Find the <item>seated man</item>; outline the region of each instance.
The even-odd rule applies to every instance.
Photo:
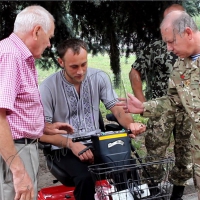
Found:
[[[114,105],[118,102],[118,98],[112,87],[109,77],[106,73],[100,70],[87,67],[87,45],[82,41],[78,39],[69,39],[60,44],[57,49],[59,57],[58,62],[63,69],[47,78],[40,86],[41,99],[44,107],[45,123],[44,133],[57,133],[63,131],[63,133],[74,131],[74,134],[66,135],[42,136],[40,140],[41,141],[53,144],[53,151],[56,156],[54,162],[58,165],[71,176],[75,184],[75,188],[74,195],[77,200],[94,200],[95,186],[88,170],[88,165],[94,162],[93,154],[90,149],[81,154],[79,153],[86,148],[88,144],[79,142],[75,143],[72,142],[71,138],[81,136],[91,135],[100,132],[99,125],[99,104],[100,100],[104,103],[105,107],[112,112],[122,126],[132,131],[131,138],[138,134],[145,131],[146,127],[140,123],[134,123],[131,115],[124,112],[122,108]],[[65,154],[62,148],[66,148]]]

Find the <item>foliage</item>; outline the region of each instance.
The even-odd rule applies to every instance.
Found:
[[[1,1],[0,4],[0,40],[10,35],[10,34],[13,30],[14,24],[14,22],[16,15],[21,8],[26,7],[28,4],[25,2],[20,2],[20,3],[9,1]]]
[[[199,6],[200,2],[197,0],[189,0],[187,1],[183,1],[183,4],[182,4],[188,13],[190,13],[191,16],[195,16],[199,14],[200,8]]]
[[[137,137],[137,140],[133,139],[131,141],[132,145],[134,146],[136,151],[141,158],[146,156],[146,148],[144,148],[144,144],[143,146],[144,141],[139,140],[139,137]],[[134,154],[135,154],[135,152],[131,152]]]
[[[102,53],[106,51],[110,57],[110,65],[113,72],[116,76],[117,85],[120,81],[120,63],[119,58],[121,53],[125,52],[127,58],[129,54],[135,52],[141,45],[149,42],[152,38],[160,36],[159,29],[161,14],[166,6],[172,2],[152,1],[151,2],[147,1],[143,2],[139,1],[103,1],[97,5],[95,3],[83,1],[84,2],[79,2],[73,1],[70,6],[70,14],[72,17],[76,33],[86,40],[93,54],[100,52]]]
[[[56,22],[55,35],[56,37],[53,38],[51,42],[53,48],[49,49],[46,50],[43,55],[43,58],[37,61],[40,65],[41,68],[50,69],[48,68],[55,67],[59,67],[56,57],[55,52],[55,48],[63,39],[75,36],[71,28],[72,26],[70,19],[67,14],[68,4],[69,6],[68,2],[64,1],[1,1],[0,4],[0,39],[2,39],[10,35],[13,30],[14,21],[16,16],[19,11],[30,5],[40,5],[47,9],[54,17]]]
[[[177,0],[175,1],[113,1],[90,0],[86,1],[0,1],[0,39],[7,37],[12,32],[14,20],[18,12],[25,7],[29,5],[38,4],[49,10],[49,12],[53,14],[56,22],[55,36],[52,42],[52,48],[45,51],[42,59],[38,61],[40,67],[47,69],[58,67],[56,56],[56,47],[63,39],[74,37],[79,37],[85,40],[88,44],[90,52],[94,55],[101,52],[101,54],[108,53],[110,60],[110,66],[115,76],[116,84],[120,84],[120,73],[121,69],[120,62],[120,57],[123,53],[128,58],[131,53],[136,52],[136,53],[147,43],[154,38],[160,37],[159,26],[163,11],[168,5],[173,3],[182,2]],[[195,15],[199,12],[199,1],[192,0],[194,1],[183,1],[183,4],[186,6],[188,11]]]
[[[197,25],[197,26],[200,31],[200,16],[196,16],[192,18],[194,19],[194,20]]]

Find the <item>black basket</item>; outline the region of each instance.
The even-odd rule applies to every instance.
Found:
[[[155,158],[148,157],[142,158],[126,160],[89,166],[89,170],[96,185],[96,190],[95,199],[102,200],[134,200],[143,199],[147,200],[154,199],[165,200],[170,199],[170,195],[172,190],[172,184],[169,183],[168,178],[169,172],[174,165],[174,158],[162,158],[157,161],[155,161]],[[157,173],[151,173],[152,169],[156,169],[157,168],[162,169],[162,173],[155,175]],[[131,164],[125,164],[129,162]],[[150,162],[149,160],[154,160]]]

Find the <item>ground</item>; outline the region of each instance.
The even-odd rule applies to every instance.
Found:
[[[55,179],[53,175],[52,176],[48,169],[46,165],[46,161],[44,156],[42,150],[39,150],[39,155],[40,163],[39,167],[38,182],[38,190],[40,190],[42,188],[60,184],[59,182],[55,184],[53,182]]]

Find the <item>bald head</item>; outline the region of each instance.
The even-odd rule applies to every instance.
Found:
[[[164,17],[168,14],[173,11],[185,11],[185,10],[182,5],[178,4],[173,4],[171,5],[167,8],[165,10],[163,16]]]
[[[191,17],[184,11],[179,11],[175,10],[177,11],[173,11],[166,15],[161,24],[160,28],[163,41],[167,44],[167,51],[171,51],[179,57],[184,58],[185,58],[200,52],[199,44],[200,42],[200,37],[199,32],[197,26]]]
[[[183,11],[175,10],[177,11],[172,11],[166,15],[166,16],[163,20],[160,26],[161,31],[163,28],[166,29],[170,27],[175,31],[180,34],[184,32],[186,28],[187,27],[188,27],[193,31],[195,32],[199,30],[198,29],[197,26],[192,18],[184,11]]]

